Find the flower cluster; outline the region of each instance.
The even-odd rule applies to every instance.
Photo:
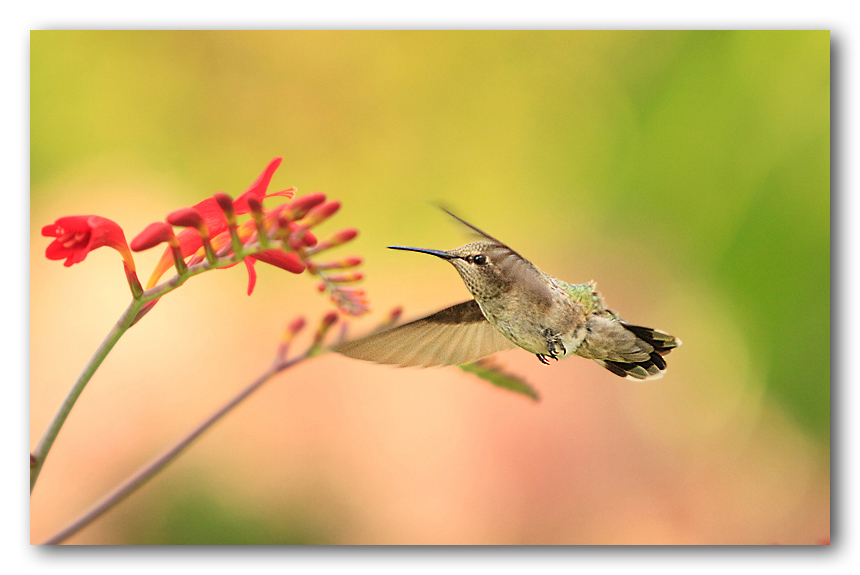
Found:
[[[248,294],[252,294],[256,281],[255,263],[261,261],[298,275],[305,271],[320,277],[322,291],[329,292],[334,303],[345,313],[359,316],[370,309],[364,292],[351,286],[362,279],[362,274],[350,270],[361,264],[361,258],[351,257],[319,263],[315,258],[325,251],[351,241],[358,234],[356,229],[346,229],[320,241],[311,230],[335,214],[341,206],[338,201],[326,201],[325,194],[315,193],[293,199],[295,188],[267,194],[268,185],[282,158],[275,158],[253,184],[235,200],[221,192],[193,206],[170,213],[164,222],[150,224],[127,245],[122,228],[113,221],[97,216],[66,216],[42,229],[42,235],[57,238],[47,247],[46,256],[50,259],[65,259],[66,266],[83,261],[90,251],[103,246],[113,247],[122,255],[127,276],[134,296],[141,297],[143,291],[137,278],[132,254],[165,243],[169,246],[159,260],[146,286],[147,291],[155,288],[159,280],[172,265],[177,270],[176,286],[192,275],[209,269],[226,268],[244,262],[248,272]],[[273,208],[263,208],[263,201],[274,196],[293,200]],[[250,213],[250,218],[240,223],[236,217]],[[184,228],[174,234],[174,227]]]

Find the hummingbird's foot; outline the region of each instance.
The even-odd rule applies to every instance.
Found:
[[[545,365],[549,365],[549,361],[545,358],[548,357],[544,354],[536,354],[536,356],[540,361],[542,363]]]
[[[560,339],[555,336],[547,329],[544,334],[547,338],[546,343],[549,357],[557,361],[559,359],[556,352],[560,351],[562,356],[566,355],[566,350]]]

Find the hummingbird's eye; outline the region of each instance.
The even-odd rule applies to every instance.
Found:
[[[480,254],[472,257],[472,263],[476,264],[477,265],[485,265],[489,262],[486,256]]]

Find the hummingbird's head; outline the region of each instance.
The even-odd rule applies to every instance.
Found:
[[[478,301],[499,296],[509,291],[518,283],[539,281],[540,273],[533,265],[505,244],[443,208],[444,211],[474,231],[482,239],[448,251],[396,246],[388,248],[431,254],[446,260],[454,266],[469,290]]]
[[[511,262],[508,261],[512,253],[506,246],[491,241],[482,241],[472,243],[447,251],[395,246],[389,246],[389,248],[429,254],[446,260],[455,267],[468,289],[477,300],[495,297],[509,290],[512,282],[510,275],[505,272]]]

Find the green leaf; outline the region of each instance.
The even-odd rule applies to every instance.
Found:
[[[485,358],[476,362],[459,366],[462,370],[485,380],[498,387],[522,394],[536,401],[540,399],[536,390],[524,380],[512,374],[505,372],[501,366],[491,360]]]

